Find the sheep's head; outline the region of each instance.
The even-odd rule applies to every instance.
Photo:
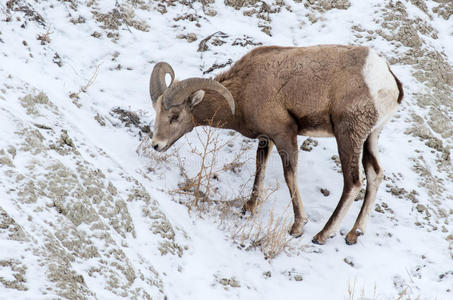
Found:
[[[156,115],[152,143],[153,148],[158,151],[165,151],[186,133],[191,131],[195,125],[193,115],[193,108],[201,102],[205,94],[204,90],[213,90],[225,97],[234,115],[234,100],[230,92],[222,85],[218,82],[212,79],[196,78],[191,78],[181,81],[174,81],[174,71],[168,63],[160,62],[154,67],[150,80],[150,93]],[[171,84],[167,87],[165,80],[166,74],[170,74],[171,78]]]

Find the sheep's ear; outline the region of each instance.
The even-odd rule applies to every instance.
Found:
[[[190,107],[192,108],[199,104],[203,99],[205,94],[205,91],[203,90],[199,90],[195,92],[190,96]]]

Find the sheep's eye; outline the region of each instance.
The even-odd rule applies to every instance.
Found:
[[[178,120],[179,115],[172,115],[170,119],[170,124],[173,123],[173,122]]]

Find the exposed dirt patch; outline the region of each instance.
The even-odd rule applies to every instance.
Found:
[[[16,199],[20,203],[34,207],[34,215],[29,217],[29,222],[33,222],[33,218],[43,219],[42,212],[47,216],[43,224],[38,223],[32,226],[32,234],[42,239],[46,243],[30,247],[33,254],[40,259],[47,269],[46,275],[56,288],[55,293],[61,297],[69,299],[83,299],[93,297],[94,293],[86,285],[86,276],[100,277],[105,289],[116,295],[129,298],[146,299],[151,298],[143,288],[137,288],[137,281],[141,281],[149,287],[154,287],[163,293],[163,288],[159,273],[148,263],[134,268],[121,248],[126,246],[126,238],[135,238],[137,234],[127,205],[132,202],[147,208],[152,232],[158,236],[159,245],[155,248],[164,254],[169,253],[182,256],[183,248],[176,241],[174,229],[144,188],[135,179],[126,178],[124,174],[118,175],[129,192],[119,192],[113,183],[109,181],[104,173],[84,160],[80,152],[81,143],[70,137],[69,131],[60,129],[56,124],[52,126],[28,124],[17,121],[15,136],[15,145],[6,147],[7,151],[0,149],[0,157],[8,158],[8,164],[0,164],[1,171],[9,174],[0,184],[3,188],[14,185],[17,189],[7,189],[9,197]],[[29,95],[21,99],[21,103],[33,115],[37,113],[44,117],[55,116],[56,108],[43,93],[36,96]],[[8,239],[27,240],[21,227],[0,208],[0,235]],[[19,289],[27,289],[20,276],[20,268],[13,266],[18,273],[16,280],[0,279],[0,284]],[[74,269],[73,262],[89,261],[90,272],[86,273]],[[15,155],[20,155],[25,168],[19,172],[14,165]],[[126,113],[124,121],[133,126],[139,124],[133,114]],[[104,155],[99,152],[92,155]]]
[[[134,128],[138,129],[140,137],[144,135],[152,134],[150,128],[149,124],[145,124],[141,119],[138,113],[131,111],[118,107],[117,107],[113,109],[112,108],[111,115],[119,119],[124,126],[130,128]],[[103,120],[99,118],[98,118],[98,122]]]
[[[344,10],[348,9],[351,5],[350,1],[348,0],[308,0],[304,2],[304,6],[308,8],[311,8],[320,12],[324,12],[333,9],[339,9]],[[295,0],[295,2],[302,2],[302,0]]]
[[[263,32],[272,37],[272,30],[271,21],[272,23],[271,15],[280,12],[284,6],[289,10],[290,8],[285,5],[284,1],[280,0],[275,0],[269,4],[268,2],[257,0],[225,0],[225,5],[233,7],[238,10],[243,9],[243,16],[254,16],[259,19],[258,26],[261,30]]]
[[[444,18],[446,20],[448,20],[453,14],[453,2],[448,0],[433,0],[439,4],[433,8],[432,11],[437,14]]]
[[[6,2],[7,11],[5,12],[9,15],[6,20],[11,20],[11,11],[23,13],[26,19],[35,22],[43,26],[47,25],[43,17],[37,12],[36,12],[30,4],[23,0],[10,0]]]
[[[58,109],[49,99],[47,95],[42,92],[41,92],[36,95],[29,94],[20,99],[21,105],[26,109],[26,113],[32,115],[37,115],[37,116],[41,115],[39,111],[42,109],[49,110],[56,114],[58,113]]]
[[[104,30],[108,31],[107,37],[115,39],[117,36],[119,29],[123,27],[127,28],[131,27],[141,31],[148,32],[149,30],[149,26],[146,21],[137,19],[135,14],[134,5],[138,6],[142,9],[148,10],[150,8],[142,1],[135,1],[135,3],[131,4],[127,2],[120,4],[117,1],[116,7],[110,11],[106,12],[101,12],[97,6],[98,5],[93,5],[91,11],[96,21],[102,24],[101,26]]]
[[[0,269],[8,269],[11,273],[13,278],[6,278],[0,277],[0,283],[4,285],[7,288],[15,289],[23,291],[29,290],[28,289],[25,284],[26,282],[26,273],[27,267],[20,262],[16,260],[0,260]]]
[[[9,216],[5,210],[3,210],[0,206],[0,237],[7,239],[9,239],[19,241],[23,241],[27,240],[26,236],[20,225],[17,224],[14,219]]]

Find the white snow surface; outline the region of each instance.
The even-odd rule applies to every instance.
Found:
[[[12,20],[6,22],[7,3],[0,3],[0,147],[14,167],[1,160],[0,208],[21,228],[27,238],[14,240],[0,230],[0,299],[34,299],[67,298],[57,280],[51,278],[50,265],[62,263],[46,254],[46,243],[66,228],[80,233],[80,239],[89,239],[98,250],[104,262],[95,257],[85,258],[62,240],[58,247],[74,256],[62,266],[84,278],[74,287],[80,298],[99,299],[147,298],[166,299],[453,299],[453,254],[451,236],[453,229],[453,184],[447,174],[436,167],[436,153],[421,141],[405,133],[411,124],[410,114],[427,115],[427,108],[418,106],[413,93],[426,91],[425,85],[413,78],[413,66],[393,64],[392,69],[404,84],[406,95],[398,112],[381,133],[379,151],[386,178],[379,189],[376,204],[385,204],[384,214],[372,209],[366,233],[355,246],[345,245],[344,235],[352,226],[363,201],[354,202],[337,235],[321,246],[311,243],[312,237],[320,231],[336,206],[342,190],[342,175],[331,157],[337,154],[335,139],[316,139],[319,143],[311,152],[299,152],[298,182],[301,195],[309,219],[302,237],[290,241],[285,250],[272,259],[266,259],[259,247],[247,247],[252,242],[246,239],[244,247],[234,233],[240,226],[249,226],[247,216],[241,216],[239,208],[231,208],[232,213],[222,214],[222,205],[211,205],[201,212],[187,209],[187,197],[172,193],[183,180],[176,157],[180,157],[189,174],[195,176],[201,161],[191,151],[190,144],[201,147],[195,131],[182,138],[165,154],[138,155],[136,151],[140,141],[138,130],[125,127],[110,111],[116,107],[136,112],[146,124],[154,122],[154,113],[148,91],[149,77],[155,62],[166,61],[172,65],[178,78],[212,76],[229,67],[202,75],[212,64],[237,60],[255,46],[232,46],[232,40],[246,36],[265,45],[351,44],[355,42],[351,27],[358,24],[367,29],[377,29],[381,0],[354,1],[348,10],[333,9],[319,14],[319,22],[311,23],[308,18],[309,8],[297,2],[285,1],[292,11],[285,8],[271,16],[272,37],[259,30],[261,19],[243,15],[245,9],[237,10],[218,0],[210,6],[218,12],[215,16],[204,15],[201,3],[195,2],[191,8],[175,2],[164,15],[157,11],[158,1],[144,1],[151,9],[141,9],[123,0],[150,29],[145,32],[123,24],[118,28],[119,39],[114,41],[89,12],[95,8],[105,13],[115,7],[115,1],[97,1],[91,8],[83,1],[24,1],[45,19],[45,26],[27,18],[24,13],[14,12]],[[57,163],[74,172],[79,172],[77,161],[85,161],[83,168],[94,172],[98,169],[105,177],[98,179],[117,188],[113,199],[123,199],[135,233],[109,223],[108,217],[100,217],[113,241],[108,243],[86,222],[75,224],[59,212],[46,189],[36,195],[36,201],[20,200],[22,186],[14,179],[19,174],[37,182],[48,180],[46,168]],[[255,168],[255,142],[226,130],[218,130],[220,142],[232,140],[217,156],[218,164],[231,162],[240,150],[244,164],[238,172],[219,172],[213,195],[224,202],[247,195],[251,190]],[[259,218],[265,225],[271,215],[292,219],[292,211],[279,157],[274,148],[267,168],[265,184],[267,189],[277,185],[279,189],[264,202]],[[174,243],[181,246],[181,254],[162,253],[157,249],[162,238],[151,229],[152,220],[144,215],[143,210],[149,204],[140,198],[128,200],[128,192],[139,185],[144,187],[175,231]],[[53,150],[32,154],[33,150],[24,150],[17,132],[26,129],[39,131],[46,141],[59,136],[64,128],[79,152],[63,155]],[[428,226],[424,213],[417,210],[418,203],[429,207],[433,196],[428,189],[420,185],[420,174],[414,170],[414,159],[422,155],[426,167],[443,187]],[[433,14],[429,22],[438,32],[437,40],[422,36],[426,44],[446,53],[451,67],[453,63],[453,22]],[[127,263],[136,275],[132,282],[109,283],[107,274],[89,272],[91,267]],[[38,114],[28,114],[20,99],[29,94],[35,95],[44,92],[54,106],[37,104]],[[209,51],[197,52],[199,41],[218,30],[227,34],[226,43],[219,46],[209,45]],[[380,37],[365,43],[388,57],[395,56],[395,45]],[[417,192],[417,203],[389,192],[394,186]],[[68,96],[86,84],[99,67],[95,81],[74,101]],[[199,27],[189,20],[175,21],[175,17],[186,13],[200,14]],[[425,14],[411,2],[403,1],[410,17]],[[18,270],[5,263],[12,260],[16,266],[26,266],[23,282],[17,279]],[[43,46],[36,37],[48,30],[51,41]],[[177,36],[194,32],[199,40],[192,43]],[[73,24],[68,20],[80,16],[85,18],[85,23]],[[120,249],[124,255],[117,258],[107,249]],[[102,203],[92,205],[97,214],[102,215]],[[239,286],[225,285],[223,279],[233,279]],[[56,52],[62,60],[61,68],[53,60]],[[23,289],[9,286],[10,282],[22,282]],[[103,116],[105,127],[95,120],[95,116]],[[321,188],[329,189],[330,195],[326,197],[320,193]],[[443,139],[445,145],[453,145],[452,137]],[[7,151],[12,144],[18,152],[13,155]],[[95,31],[102,33],[98,39],[90,35]],[[152,280],[161,281],[161,287],[151,284]],[[439,216],[439,208],[446,212],[446,216]],[[437,2],[426,1],[430,8]],[[70,3],[77,3],[77,9],[71,8]],[[307,138],[299,137],[299,145]],[[453,111],[447,112],[452,121]],[[64,197],[63,202],[74,201]]]

